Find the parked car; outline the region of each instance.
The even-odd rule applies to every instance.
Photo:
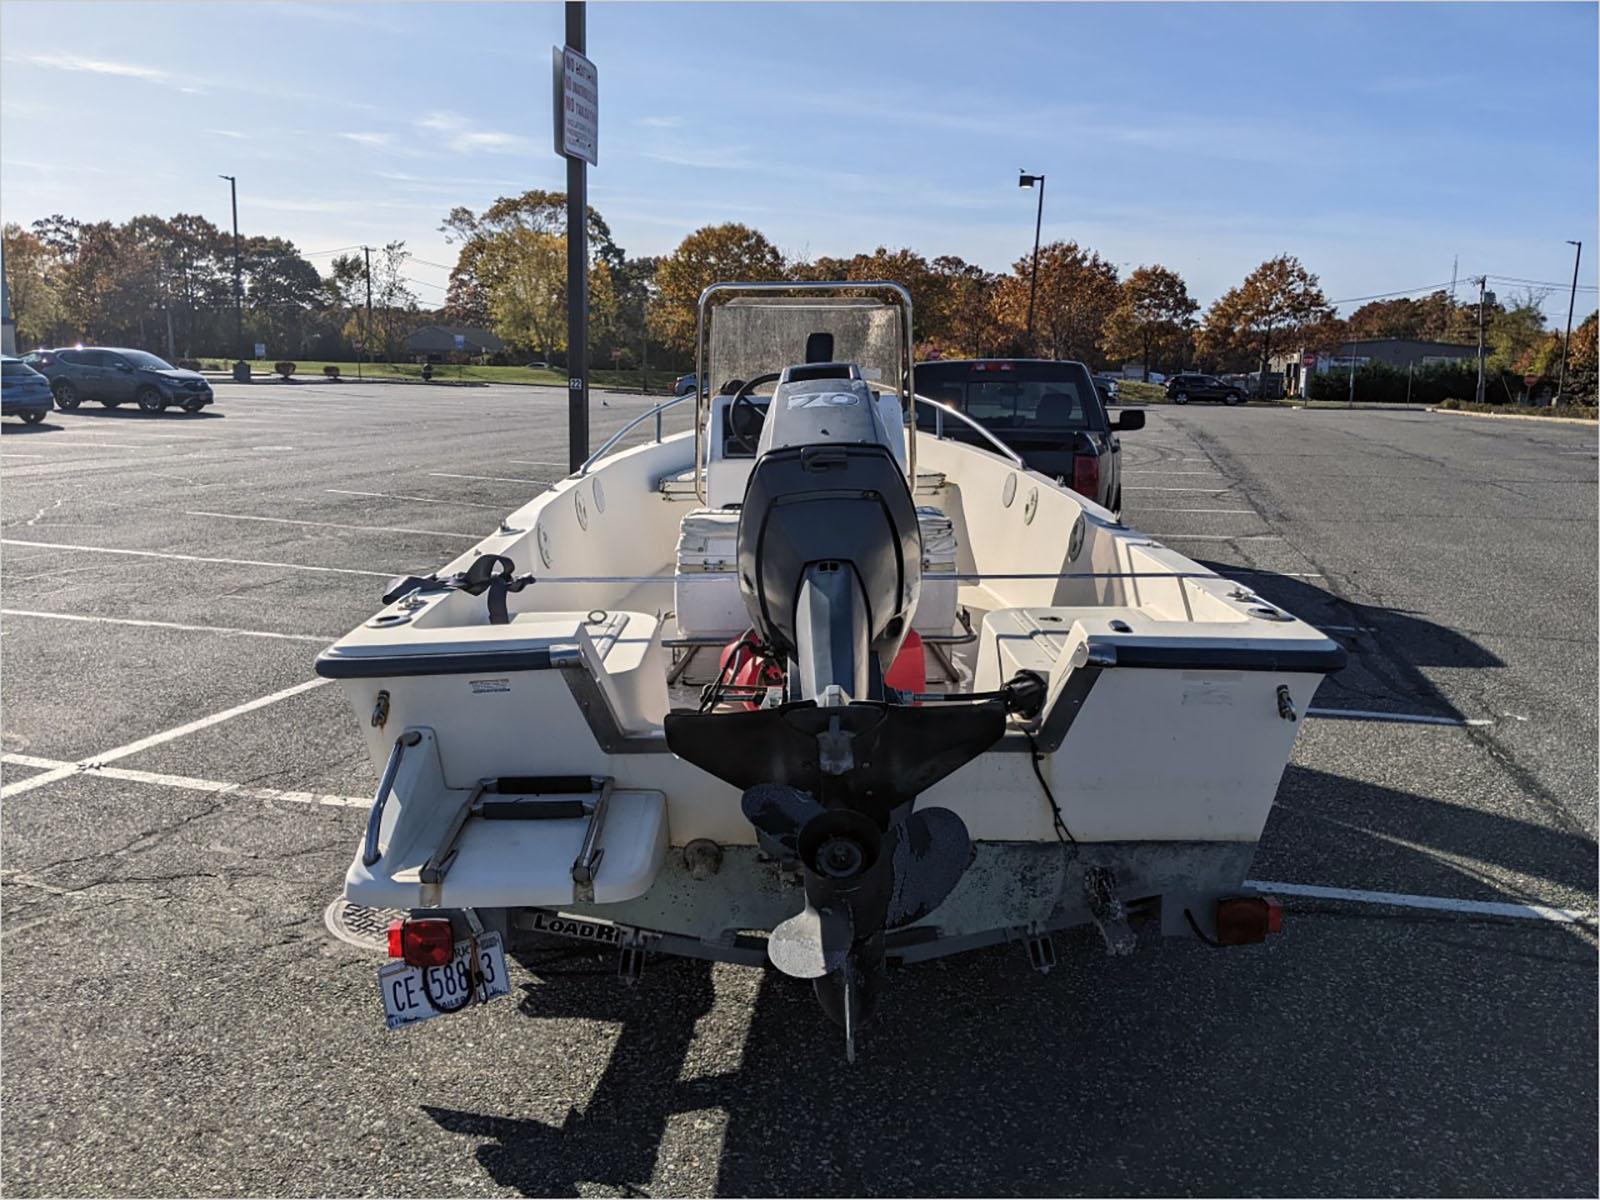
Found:
[[[1192,400],[1206,400],[1219,401],[1227,405],[1236,405],[1245,401],[1246,395],[1241,387],[1207,375],[1196,373],[1181,373],[1169,379],[1166,385],[1168,398],[1175,404],[1185,404]]]
[[[1115,405],[1119,403],[1120,391],[1120,381],[1117,377],[1104,373],[1098,373],[1093,376],[1095,386],[1104,405]]]
[[[179,369],[156,356],[136,349],[77,347],[34,351],[22,359],[50,381],[57,406],[64,410],[76,409],[84,400],[95,400],[112,410],[124,403],[137,403],[145,412],[158,413],[173,404],[193,413],[215,402],[211,385],[198,371]]]
[[[681,396],[693,393],[697,388],[697,378],[693,372],[685,375],[678,377],[674,384],[674,396]]]
[[[1144,428],[1145,413],[1138,409],[1121,411],[1114,423],[1109,419],[1087,367],[1082,362],[1006,359],[998,360],[939,360],[915,365],[916,393],[972,418],[1022,458],[1028,468],[1061,481],[1115,513],[1121,512],[1120,443],[1116,433]],[[942,422],[943,435],[983,446],[987,439],[958,418],[945,417]],[[939,415],[927,405],[918,404],[918,429],[931,432],[941,424]]]
[[[22,360],[5,355],[0,361],[0,416],[19,416],[25,423],[38,424],[54,407],[50,382]]]

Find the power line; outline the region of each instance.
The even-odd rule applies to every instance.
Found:
[[[1568,288],[1568,283],[1546,281],[1492,274],[1487,277],[1500,282],[1516,283],[1531,286],[1540,286],[1555,289]],[[1577,290],[1590,291],[1600,291],[1600,286],[1577,284]]]
[[[455,268],[447,265],[419,259],[414,256],[408,256],[410,261],[421,265],[425,265],[445,270],[454,270]]]
[[[1365,301],[1407,296],[1417,293],[1428,293],[1446,290],[1449,286],[1449,282],[1427,285],[1390,292],[1329,301],[1329,304],[1334,306]]]
[[[298,252],[302,258],[308,258],[325,256],[364,249],[361,245],[355,245],[328,250],[314,251],[309,252],[305,251]]]

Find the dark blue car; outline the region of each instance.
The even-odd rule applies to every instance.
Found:
[[[25,423],[34,424],[41,422],[54,408],[50,382],[19,359],[7,356],[0,360],[0,416],[19,416]]]
[[[146,412],[159,413],[171,404],[193,413],[214,402],[214,393],[208,381],[196,371],[176,368],[157,356],[141,350],[116,348],[77,347],[62,349],[33,351],[23,359],[49,380],[59,409],[74,410],[85,400],[94,400],[111,409],[125,403],[136,403]]]

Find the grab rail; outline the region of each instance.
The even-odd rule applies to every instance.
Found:
[[[984,426],[967,414],[947,405],[915,393],[914,401],[932,407],[935,411],[936,424],[935,429],[936,440],[944,440],[943,419],[946,413],[960,420],[975,430],[997,449],[1000,454],[1009,460],[1017,467],[1026,469],[1026,464],[1020,456]]]
[[[396,739],[385,766],[370,813],[364,841],[362,860],[364,866],[369,867],[377,863],[381,856],[379,842],[383,813],[407,747],[421,743],[421,734],[413,730],[407,730]]]
[[[574,477],[584,477],[591,466],[602,457],[630,431],[644,421],[654,415],[656,419],[655,442],[659,444],[662,440],[662,433],[660,415],[665,409],[672,407],[691,397],[692,393],[685,393],[655,406],[626,424],[614,434],[579,467]]]

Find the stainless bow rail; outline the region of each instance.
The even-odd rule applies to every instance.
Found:
[[[663,439],[661,415],[664,411],[690,398],[693,393],[685,393],[655,406],[626,424],[614,434],[581,465],[574,474],[578,478],[584,477],[591,466],[603,457],[627,434],[644,421],[654,416],[656,422],[654,440],[658,445]]]

